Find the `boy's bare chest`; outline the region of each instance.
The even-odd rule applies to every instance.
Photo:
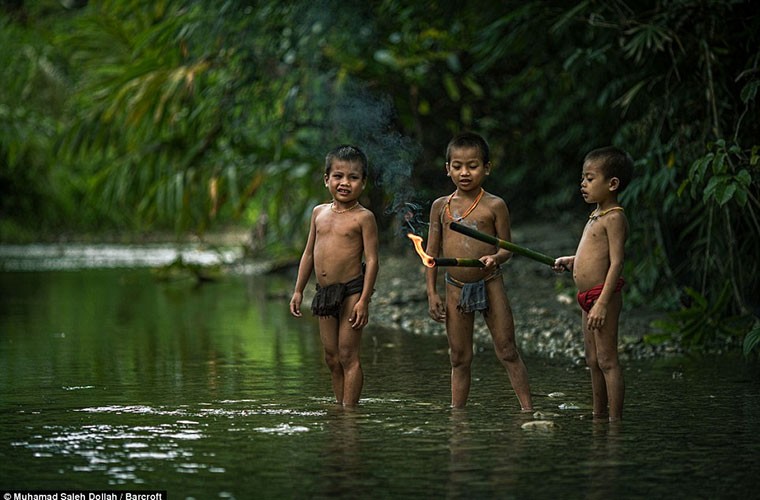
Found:
[[[361,234],[361,226],[356,220],[346,220],[342,221],[338,220],[324,220],[316,224],[316,232],[318,237],[329,238],[338,238],[343,237],[350,238]]]
[[[584,228],[579,244],[579,249],[584,248],[606,248],[608,244],[606,227],[598,221],[590,220]]]

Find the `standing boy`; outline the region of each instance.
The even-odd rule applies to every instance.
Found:
[[[468,132],[455,136],[447,146],[445,170],[457,188],[452,194],[435,200],[431,207],[429,232],[426,252],[433,257],[444,255],[448,257],[477,258],[484,264],[482,268],[450,267],[445,276],[446,298],[444,302],[437,291],[437,267],[427,269],[426,280],[430,317],[438,322],[445,322],[450,351],[452,407],[461,408],[466,405],[470,389],[473,351],[474,312],[481,311],[491,334],[496,354],[505,368],[523,410],[533,409],[527,371],[516,346],[513,316],[502,278],[500,268],[512,255],[506,250],[471,238],[449,229],[451,222],[455,221],[504,240],[510,240],[510,221],[508,209],[503,199],[487,192],[481,187],[491,168],[489,146],[480,135]]]
[[[594,418],[615,421],[622,419],[624,395],[624,380],[618,357],[618,326],[622,303],[624,247],[628,231],[628,224],[623,208],[618,201],[618,195],[626,188],[632,176],[633,162],[629,155],[616,147],[605,147],[588,152],[584,160],[580,188],[582,196],[587,203],[595,203],[596,207],[589,217],[575,255],[557,258],[554,268],[558,273],[565,269],[572,270],[575,283],[579,291],[577,297],[582,313],[582,324],[586,361],[591,373]]]
[[[312,303],[312,313],[319,318],[319,328],[327,365],[331,373],[332,386],[338,405],[353,406],[358,404],[363,384],[363,373],[360,360],[361,333],[368,322],[368,310],[378,271],[378,233],[375,218],[372,212],[360,205],[359,198],[365,188],[368,174],[368,161],[366,155],[357,147],[343,144],[326,155],[324,182],[332,197],[332,202],[318,205],[313,209],[307,243],[300,262],[295,289],[290,302],[290,310],[293,316],[300,317],[303,291],[314,270],[317,280],[317,291]]]

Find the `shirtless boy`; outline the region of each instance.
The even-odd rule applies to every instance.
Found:
[[[554,271],[571,270],[578,291],[578,301],[582,311],[582,324],[586,361],[591,373],[594,419],[622,420],[624,393],[624,380],[618,357],[618,327],[622,304],[624,247],[628,231],[628,224],[623,208],[618,201],[618,196],[627,186],[632,176],[633,164],[631,156],[616,147],[605,147],[588,152],[584,160],[581,181],[581,194],[586,202],[596,204],[595,210],[591,213],[574,256],[565,256],[555,260]]]
[[[293,316],[300,317],[303,292],[313,272],[317,275],[317,290],[312,305],[312,313],[319,318],[319,328],[327,365],[331,374],[332,386],[338,405],[353,406],[358,404],[363,384],[363,374],[360,358],[361,332],[368,322],[368,310],[378,271],[378,232],[375,218],[372,212],[359,204],[359,198],[365,188],[368,174],[368,160],[364,153],[354,146],[341,145],[326,155],[324,182],[333,199],[330,203],[320,204],[313,209],[307,243],[300,261],[294,292],[290,301],[290,311]]]
[[[455,221],[504,240],[510,240],[510,221],[508,209],[503,199],[485,191],[482,186],[491,169],[489,148],[486,140],[476,133],[463,133],[451,139],[446,152],[446,173],[457,187],[453,194],[436,199],[431,207],[429,232],[426,252],[434,257],[441,255],[449,257],[477,258],[484,264],[483,268],[449,267],[445,276],[445,303],[437,291],[437,267],[427,269],[426,280],[430,316],[435,321],[445,323],[450,350],[452,407],[463,408],[466,404],[471,386],[471,367],[473,356],[473,334],[475,311],[481,311],[491,334],[496,355],[505,368],[523,410],[532,410],[532,402],[526,368],[516,346],[512,312],[503,282],[500,268],[512,255],[508,251],[461,234],[450,229],[451,222]]]

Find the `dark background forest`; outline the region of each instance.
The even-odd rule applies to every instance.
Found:
[[[636,177],[621,199],[633,228],[627,248],[626,275],[635,276],[626,298],[632,304],[655,303],[672,313],[662,327],[663,336],[678,335],[686,345],[705,346],[730,339],[744,339],[745,352],[756,351],[760,341],[760,266],[760,126],[757,95],[760,84],[760,18],[750,0],[572,1],[383,1],[41,0],[0,0],[0,243],[70,240],[79,237],[136,240],[149,233],[197,234],[230,227],[245,227],[256,233],[259,255],[284,257],[300,254],[312,206],[326,200],[321,179],[325,152],[341,142],[362,145],[371,159],[371,180],[365,203],[376,213],[386,246],[398,239],[400,219],[411,210],[423,221],[430,201],[452,189],[443,171],[445,145],[460,130],[477,130],[490,140],[495,168],[488,188],[506,199],[515,220],[555,222],[559,229],[583,219],[589,210],[577,193],[584,153],[609,143],[627,150],[635,160]]]

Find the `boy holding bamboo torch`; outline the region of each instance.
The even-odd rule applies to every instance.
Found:
[[[370,298],[373,292],[378,271],[378,232],[375,218],[372,212],[360,205],[359,198],[365,188],[368,175],[368,161],[366,155],[357,147],[343,144],[327,154],[325,162],[324,184],[332,196],[332,202],[318,205],[313,209],[307,243],[300,261],[294,293],[290,301],[290,311],[293,316],[300,317],[303,292],[313,271],[316,275],[317,290],[312,303],[312,313],[319,318],[319,328],[327,365],[331,373],[332,386],[338,405],[353,406],[358,404],[363,384],[363,374],[360,358],[362,330],[368,324]]]
[[[439,198],[432,203],[426,252],[434,258],[440,255],[479,259],[484,267],[450,267],[445,276],[445,302],[437,292],[437,266],[426,269],[426,282],[430,316],[435,321],[445,323],[450,351],[451,375],[451,406],[462,409],[466,404],[471,386],[471,367],[473,355],[474,312],[481,311],[491,334],[496,354],[505,368],[523,410],[532,410],[532,404],[527,371],[516,345],[513,316],[501,275],[500,266],[511,257],[512,253],[491,243],[483,242],[454,231],[449,227],[453,221],[505,240],[510,240],[510,221],[508,209],[503,199],[485,191],[482,186],[491,169],[489,147],[484,138],[477,134],[468,132],[455,136],[447,145],[445,169],[457,189],[450,195]]]
[[[586,360],[591,376],[594,419],[622,420],[624,393],[624,380],[618,357],[618,326],[622,303],[624,247],[628,231],[628,223],[622,207],[618,201],[618,195],[626,188],[632,176],[633,162],[628,154],[616,147],[605,147],[588,152],[584,160],[580,187],[581,195],[587,203],[595,203],[596,207],[586,224],[575,255],[556,258],[554,271],[571,270],[579,292],[577,298],[582,311],[582,324]]]

